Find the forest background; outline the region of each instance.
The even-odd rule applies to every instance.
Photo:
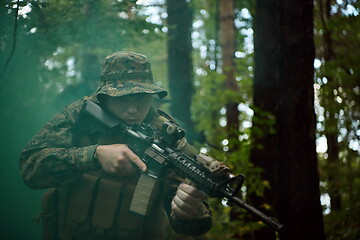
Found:
[[[0,239],[40,239],[41,225],[32,221],[40,211],[42,190],[33,191],[24,185],[18,173],[18,158],[21,150],[40,127],[54,114],[67,104],[93,92],[98,82],[101,61],[107,54],[121,50],[143,53],[149,57],[156,82],[170,91],[169,99],[158,103],[160,107],[172,113],[187,131],[188,137],[197,147],[229,165],[235,173],[246,175],[245,185],[242,189],[242,197],[278,220],[286,226],[284,233],[276,234],[241,210],[225,206],[220,200],[211,199],[215,222],[212,230],[203,236],[189,239],[343,239],[360,239],[360,144],[360,85],[360,23],[359,18],[360,2],[353,0],[273,0],[269,1],[241,0],[200,0],[196,1],[174,0],[131,1],[111,0],[42,0],[16,1],[2,0],[0,4],[0,144],[1,167],[0,174],[1,202]],[[167,239],[186,239],[167,230]]]

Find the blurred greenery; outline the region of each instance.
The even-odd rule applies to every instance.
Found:
[[[41,225],[33,223],[33,219],[40,211],[42,191],[33,191],[24,185],[18,173],[18,157],[25,144],[48,119],[65,105],[92,92],[97,84],[101,59],[109,53],[121,50],[136,51],[149,56],[157,83],[167,88],[166,19],[166,7],[164,1],[137,1],[97,0],[86,1],[78,0],[37,0],[21,1],[1,0],[0,5],[0,115],[0,153],[1,159],[0,182],[1,198],[0,239],[40,239]],[[329,171],[327,150],[319,152],[322,197],[328,201],[323,201],[325,225],[328,239],[360,239],[360,193],[359,152],[360,98],[359,73],[360,40],[359,1],[331,1],[331,13],[326,19],[326,29],[330,31],[333,43],[331,48],[335,57],[330,60],[325,58],[324,23],[321,19],[319,4],[316,0],[315,28],[317,56],[314,86],[316,96],[318,140],[322,139],[329,132],[334,131],[339,145],[338,162],[333,173]],[[274,117],[264,112],[260,119],[253,119],[254,107],[252,103],[253,60],[252,35],[253,16],[255,0],[236,1],[236,15],[235,24],[237,32],[236,77],[240,89],[238,93],[222,90],[224,78],[221,72],[221,57],[218,40],[217,4],[215,0],[190,1],[194,16],[193,34],[194,85],[195,89],[192,107],[193,120],[197,130],[205,135],[207,144],[197,142],[197,147],[229,165],[236,174],[244,174],[247,178],[242,192],[244,199],[251,191],[261,195],[265,188],[272,187],[259,177],[262,169],[256,168],[249,162],[250,148],[259,146],[252,146],[251,135],[273,134]],[[201,237],[187,239],[231,239],[234,233],[245,233],[262,226],[259,222],[249,222],[242,219],[230,222],[230,208],[223,205],[220,200],[211,199],[214,212],[214,227],[209,233]],[[240,146],[237,152],[230,153],[225,131],[226,122],[224,106],[229,99],[239,102],[240,122],[239,136]],[[328,205],[329,187],[336,188],[341,195],[341,209],[332,212]],[[252,129],[252,121],[261,121],[261,129]],[[331,114],[335,117],[335,125],[325,124]],[[329,174],[339,176],[336,183],[332,182]],[[169,239],[181,239],[169,233]],[[168,103],[162,103],[164,108],[168,108]]]
[[[359,142],[360,134],[359,130],[360,124],[360,83],[359,79],[360,69],[359,65],[360,59],[359,33],[360,27],[359,9],[360,5],[359,1],[338,1],[331,5],[331,9],[326,8],[326,2],[317,1],[315,11],[315,27],[317,50],[317,57],[319,65],[316,69],[315,84],[316,93],[318,97],[318,138],[327,138],[328,149],[319,154],[321,185],[322,193],[331,200],[324,209],[324,216],[325,228],[328,240],[355,239],[360,239],[360,207],[360,193],[359,189],[360,177],[360,147]]]

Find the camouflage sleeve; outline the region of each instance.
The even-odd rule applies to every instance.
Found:
[[[166,181],[167,188],[167,192],[164,203],[166,212],[170,223],[175,232],[185,235],[192,236],[198,236],[205,233],[211,229],[212,225],[212,215],[210,207],[207,201],[203,201],[202,209],[200,209],[198,217],[194,219],[190,220],[185,220],[178,217],[172,213],[171,208],[171,203],[176,193],[177,188],[179,184],[184,180],[178,177],[174,174],[176,173],[170,172]]]
[[[80,111],[82,105],[82,101],[77,101],[67,107],[60,113],[55,116],[47,123],[39,131],[30,141],[21,153],[19,163],[20,173],[26,184],[31,188],[38,189],[61,186],[78,178],[82,172],[84,172],[96,169],[96,165],[93,159],[93,156],[97,145],[92,145],[84,147],[75,147],[72,141],[73,137],[72,128]]]
[[[184,220],[177,217],[176,215],[172,214],[169,216],[169,220],[171,224],[173,229],[178,233],[190,236],[198,236],[203,234],[210,230],[212,226],[212,220],[210,208],[207,202],[205,201],[204,200],[203,206],[201,210],[201,214],[196,218],[191,220]]]

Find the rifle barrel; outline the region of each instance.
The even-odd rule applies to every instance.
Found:
[[[221,189],[221,191],[224,197],[226,198],[232,203],[236,204],[236,205],[245,209],[251,214],[256,217],[258,218],[267,225],[273,229],[277,231],[280,231],[283,227],[283,225],[277,222],[273,219],[254,207],[248,204],[243,200],[236,196],[234,196],[229,192],[224,189]]]

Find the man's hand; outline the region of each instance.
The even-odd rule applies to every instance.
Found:
[[[175,196],[172,201],[171,206],[173,214],[177,216],[182,219],[193,219],[199,216],[202,212],[203,205],[202,201],[206,200],[206,194],[202,191],[201,191],[190,185],[183,183],[181,183],[178,188]]]
[[[138,167],[141,171],[145,172],[147,169],[146,164],[133,152],[129,149],[127,145],[123,144],[114,144],[110,145],[99,145],[96,149],[96,155],[101,166],[104,171],[110,174],[120,176],[124,176],[129,175],[135,173],[136,169],[134,168]]]

